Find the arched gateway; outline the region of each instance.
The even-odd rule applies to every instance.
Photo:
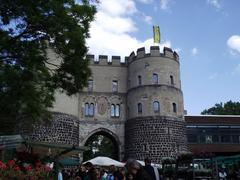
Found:
[[[91,150],[87,151],[83,153],[83,159],[84,161],[94,157],[97,155],[106,156],[119,160],[120,154],[120,145],[121,143],[117,135],[110,131],[110,130],[103,128],[99,128],[90,133],[82,143],[85,146],[91,148]],[[92,154],[92,150],[94,147],[96,152],[96,154]],[[104,151],[102,150],[107,149]],[[97,145],[96,143],[97,141]]]

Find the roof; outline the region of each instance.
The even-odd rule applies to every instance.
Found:
[[[185,120],[187,124],[187,125],[198,124],[225,124],[230,125],[228,124],[240,125],[240,116],[238,115],[199,115],[193,116],[187,115],[185,116]]]

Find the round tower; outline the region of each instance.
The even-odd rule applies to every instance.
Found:
[[[160,162],[163,157],[175,157],[179,152],[187,151],[187,147],[185,129],[183,99],[183,94],[181,88],[179,61],[178,54],[171,49],[165,47],[163,53],[160,53],[159,46],[152,46],[150,49],[150,53],[145,54],[145,48],[141,48],[137,50],[137,56],[133,51],[128,59],[128,80],[127,103],[128,116],[125,126],[125,150],[126,158],[133,158],[141,160],[147,157],[151,158],[156,162]]]

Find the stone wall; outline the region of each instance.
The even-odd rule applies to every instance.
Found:
[[[149,116],[151,117],[137,118],[131,119],[126,121],[125,128],[125,152],[126,158],[134,158],[140,160],[144,160],[144,158],[149,157],[153,160],[153,162],[157,163],[161,162],[163,157],[176,157],[177,153],[187,151],[185,128],[185,122],[180,119],[168,117],[156,116]]]
[[[52,143],[61,144],[78,145],[79,143],[79,120],[74,116],[62,113],[53,113],[53,118],[50,124],[45,124],[39,125],[34,128],[33,132],[29,133],[30,132],[22,132],[25,139],[27,140],[31,140],[35,142],[48,142]]]

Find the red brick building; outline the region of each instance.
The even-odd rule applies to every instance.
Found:
[[[185,119],[187,126],[187,134],[188,144],[189,150],[195,154],[204,153],[212,153],[215,155],[231,155],[240,154],[240,116],[226,115],[201,115],[197,116],[185,115]]]

